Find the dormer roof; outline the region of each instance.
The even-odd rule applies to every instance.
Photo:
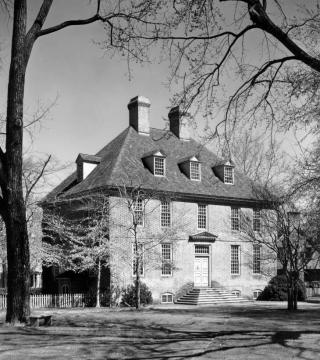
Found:
[[[91,163],[96,164],[100,163],[101,159],[101,157],[96,155],[92,155],[80,153],[79,154],[76,160],[76,163],[83,162]]]
[[[163,150],[159,149],[160,150],[153,150],[144,154],[142,157],[143,158],[147,158],[152,156],[165,157],[163,158],[167,157],[167,156]]]
[[[201,162],[200,159],[199,155],[193,155],[191,156],[190,156],[180,159],[179,164],[182,164],[188,162]]]

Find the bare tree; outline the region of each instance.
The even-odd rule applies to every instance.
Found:
[[[37,15],[31,26],[27,29],[28,18],[27,13],[27,0],[13,0],[11,58],[8,85],[5,142],[5,150],[0,147],[0,185],[2,193],[0,199],[0,213],[6,227],[8,274],[8,301],[6,321],[13,324],[20,322],[26,322],[30,312],[29,299],[29,280],[30,274],[29,267],[29,246],[25,206],[23,194],[22,174],[24,114],[24,99],[25,77],[27,67],[33,47],[36,41],[42,37],[64,29],[71,26],[79,26],[101,21],[109,28],[111,42],[113,37],[114,22],[118,20],[122,28],[131,31],[139,31],[146,25],[157,27],[153,14],[158,7],[156,3],[142,1],[138,4],[134,4],[129,1],[120,4],[116,1],[106,2],[106,8],[102,9],[100,0],[97,0],[94,14],[85,19],[73,19],[46,28],[44,25],[54,0],[43,0]],[[10,12],[11,1],[1,0],[1,9]],[[130,47],[126,51],[130,53]]]
[[[132,269],[134,277],[136,308],[140,308],[140,299],[141,277],[142,272],[146,269],[165,268],[170,272],[174,267],[174,263],[172,259],[163,259],[160,247],[164,244],[170,244],[172,254],[174,251],[175,245],[178,241],[178,232],[181,236],[186,225],[184,215],[181,212],[177,218],[172,219],[170,210],[173,199],[169,194],[155,190],[146,189],[142,184],[129,186],[125,185],[118,186],[119,199],[115,201],[116,217],[112,216],[112,224],[115,238],[111,246],[111,252],[117,252],[120,256],[122,262]],[[153,224],[158,224],[159,217],[154,214],[160,211],[160,206],[165,206],[169,211],[166,219],[161,220],[165,222],[159,229]],[[125,213],[125,217],[118,216],[119,211]]]
[[[253,219],[253,224],[251,219],[244,219],[243,224],[243,234],[244,238],[249,239],[255,244],[264,246],[270,250],[272,254],[276,256],[281,266],[281,272],[285,275],[287,280],[288,310],[292,311],[297,310],[298,282],[308,264],[317,257],[319,256],[319,226],[312,213],[299,213],[295,208],[293,204],[292,199],[283,197],[281,198],[270,194],[267,190],[263,190],[263,194],[266,201],[269,205],[269,209],[264,210],[260,210],[260,216],[259,225],[257,225],[257,219]]]
[[[85,19],[73,19],[45,28],[45,22],[54,0],[43,0],[35,19],[27,30],[27,0],[13,0],[11,60],[8,83],[5,150],[0,149],[0,185],[2,192],[0,200],[0,212],[6,226],[8,255],[8,303],[6,321],[11,323],[25,322],[29,314],[29,250],[25,206],[23,198],[22,176],[24,100],[25,74],[34,44],[40,38],[72,26],[81,26],[96,22],[103,23],[107,36],[104,46],[126,56],[128,60],[140,61],[146,60],[147,51],[155,42],[164,41],[163,50],[168,50],[172,61],[173,79],[181,80],[184,89],[173,101],[184,104],[188,108],[196,101],[206,101],[206,114],[210,114],[215,101],[215,88],[226,79],[226,67],[239,75],[234,89],[225,106],[225,115],[222,121],[226,124],[227,119],[237,120],[241,110],[243,119],[256,119],[270,117],[267,124],[273,123],[274,118],[281,125],[286,127],[298,122],[311,122],[317,108],[318,96],[320,61],[315,50],[317,42],[318,24],[320,13],[318,6],[300,7],[297,18],[289,19],[280,1],[254,0],[222,0],[219,4],[210,0],[174,1],[169,9],[167,1],[101,1],[97,0],[94,14]],[[261,34],[260,45],[267,55],[262,61],[249,61],[255,58],[247,46],[251,41],[249,34],[254,32]],[[234,16],[229,12],[226,22],[221,12],[224,1],[234,5]],[[1,9],[10,12],[10,0],[1,0]],[[276,101],[287,94],[287,104]],[[257,98],[255,102],[249,101],[253,95]],[[272,13],[277,10],[274,21]]]
[[[81,205],[84,210],[80,211],[64,211],[54,207],[51,211],[45,208],[43,221],[44,225],[44,237],[42,257],[43,263],[47,266],[58,266],[65,270],[71,270],[77,272],[92,271],[96,276],[96,307],[100,307],[101,277],[102,269],[109,267],[109,250],[110,244],[109,239],[110,211],[109,196],[102,194],[93,194],[81,199]]]

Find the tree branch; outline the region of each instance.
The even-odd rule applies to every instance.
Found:
[[[40,180],[44,173],[44,171],[46,167],[50,161],[51,157],[51,155],[49,155],[47,160],[44,163],[41,169],[41,170],[38,175],[29,188],[26,189],[25,202],[26,204],[27,202],[29,197],[33,189],[38,182]]]
[[[306,52],[291,39],[286,32],[285,32],[273,22],[267,14],[263,6],[259,0],[238,0],[248,5],[248,12],[250,16],[251,21],[258,27],[262,30],[265,31],[273,36],[293,54],[297,57],[296,58],[312,68],[318,72],[320,72],[320,59],[311,56]],[[221,2],[232,1],[236,1],[234,0],[220,0]]]
[[[58,31],[67,27],[73,26],[90,24],[100,20],[102,21],[106,21],[106,19],[105,19],[98,14],[96,14],[91,17],[86,19],[70,20],[64,22],[46,29],[39,31],[37,35],[39,37],[53,33]]]

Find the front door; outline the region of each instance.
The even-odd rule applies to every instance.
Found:
[[[194,285],[200,287],[207,287],[208,285],[208,261],[209,257],[195,257],[194,266]]]

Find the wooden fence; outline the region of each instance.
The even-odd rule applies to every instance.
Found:
[[[30,308],[68,308],[77,307],[92,306],[92,296],[85,294],[60,294],[56,295],[48,294],[39,294],[35,295],[30,295]],[[0,294],[0,309],[5,309],[7,302],[7,296]]]

